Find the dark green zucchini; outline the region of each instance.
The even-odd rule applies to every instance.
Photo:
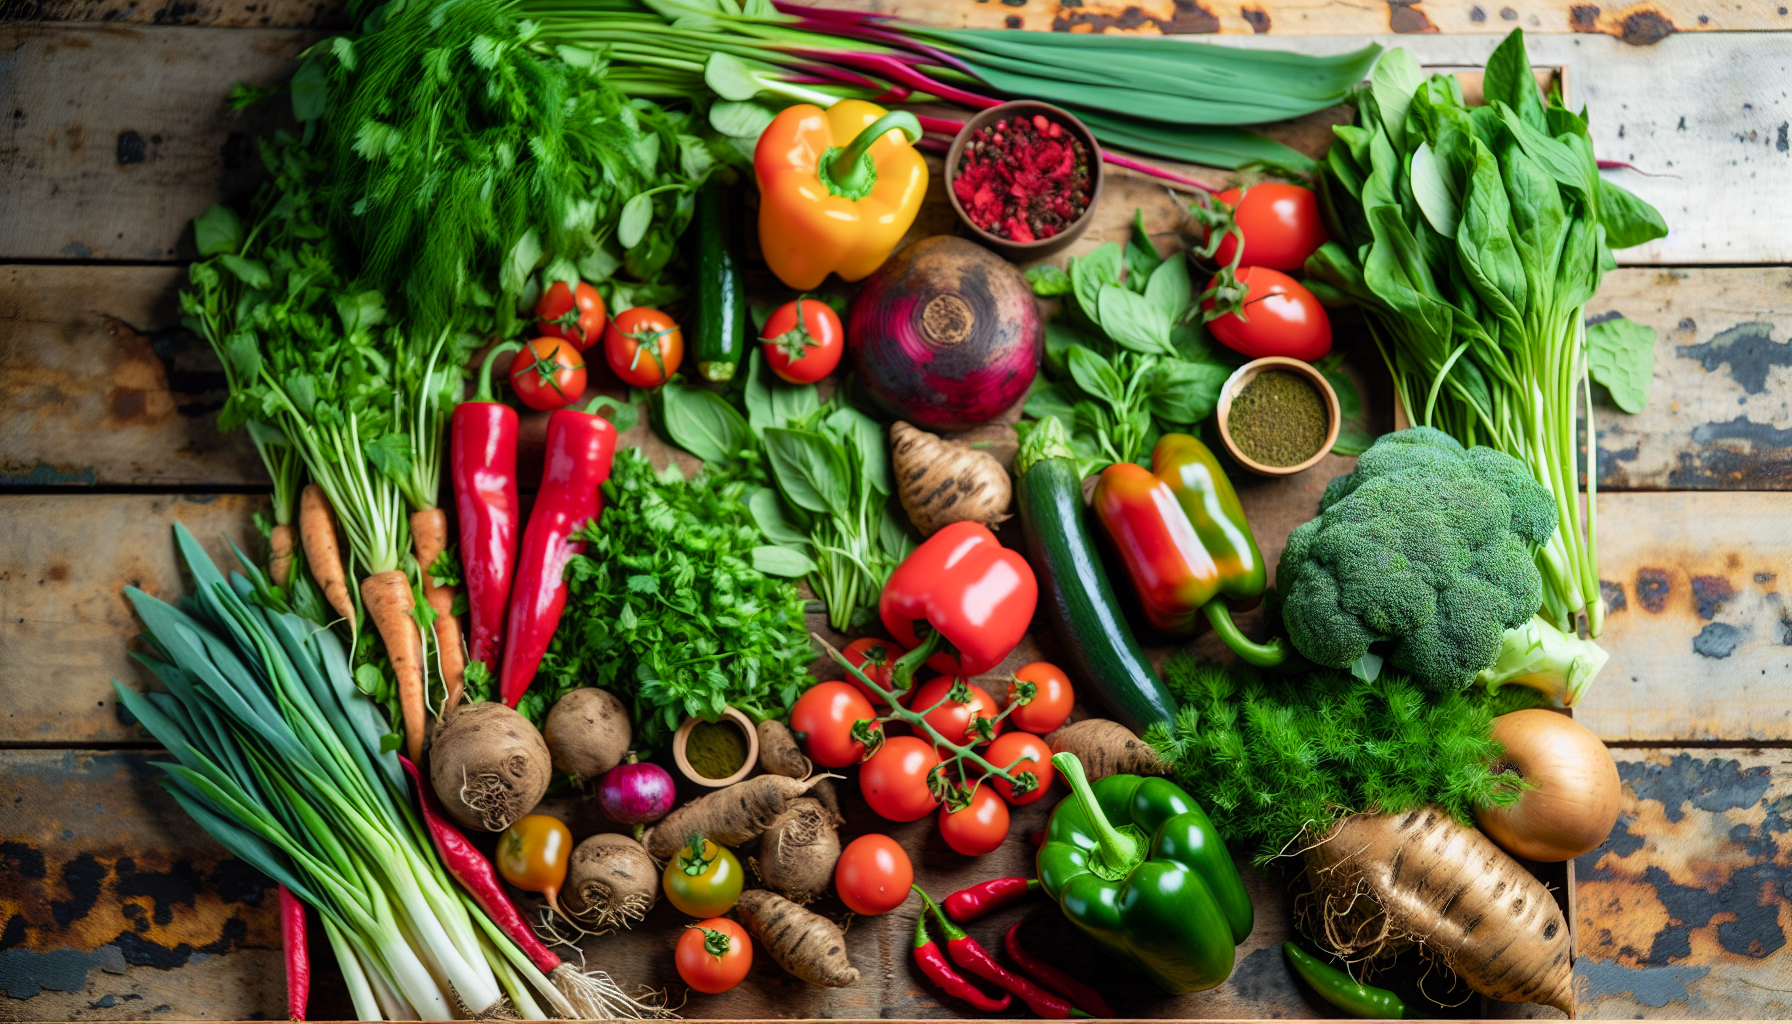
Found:
[[[1076,686],[1109,708],[1117,721],[1141,735],[1152,723],[1170,724],[1178,704],[1151,665],[1130,630],[1087,527],[1089,513],[1084,505],[1082,485],[1067,434],[1057,419],[1048,417],[1033,428],[1015,459],[1016,496],[1029,561],[1039,581],[1041,614],[1050,622],[1068,658],[1067,670]]]
[[[713,177],[698,193],[691,236],[695,246],[692,262],[695,273],[695,317],[687,336],[698,378],[717,385],[733,381],[748,343],[746,298],[740,269],[737,239],[739,214],[738,201],[731,201],[726,185]]]

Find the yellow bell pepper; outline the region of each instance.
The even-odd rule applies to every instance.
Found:
[[[867,277],[883,263],[915,219],[927,188],[928,174],[922,155],[911,145],[922,136],[918,119],[907,111],[891,112],[866,101],[847,99],[825,110],[808,103],[784,109],[760,135],[753,160],[760,194],[759,235],[762,254],[780,281],[802,292],[818,287],[831,271],[850,282]]]

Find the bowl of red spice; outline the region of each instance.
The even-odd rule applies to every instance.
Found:
[[[1018,99],[984,110],[969,120],[956,137],[946,157],[947,193],[956,212],[978,242],[1017,262],[1043,258],[1070,244],[1087,228],[1104,182],[1100,151],[1090,130],[1071,113],[1048,103]]]

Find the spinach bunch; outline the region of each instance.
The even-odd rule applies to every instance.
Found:
[[[1647,378],[1653,350],[1632,331],[1585,329],[1583,308],[1615,261],[1612,251],[1666,235],[1663,219],[1649,204],[1600,177],[1585,117],[1540,94],[1517,30],[1492,53],[1483,79],[1487,106],[1469,107],[1453,74],[1424,77],[1412,55],[1397,49],[1384,56],[1359,96],[1357,124],[1333,128],[1338,139],[1321,165],[1320,196],[1332,240],[1310,258],[1306,270],[1322,300],[1359,304],[1392,375],[1398,399],[1413,422],[1446,430],[1465,445],[1490,445],[1519,458],[1555,496],[1561,527],[1536,556],[1545,581],[1544,611],[1567,633],[1583,610],[1592,636],[1602,629],[1592,476],[1583,521],[1578,489],[1582,385],[1600,379],[1629,407],[1641,408],[1635,380]],[[1587,439],[1595,434],[1589,386],[1584,406]]]

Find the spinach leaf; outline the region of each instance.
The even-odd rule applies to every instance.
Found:
[[[1231,374],[1232,368],[1214,363],[1197,363],[1176,359],[1160,362],[1152,369],[1148,387],[1151,414],[1174,426],[1190,428],[1214,412],[1221,387]]]
[[[675,443],[706,462],[723,462],[734,458],[753,445],[752,432],[747,420],[720,396],[708,390],[668,383],[662,390],[667,434]]]
[[[1619,317],[1588,325],[1586,330],[1589,370],[1593,379],[1606,387],[1618,407],[1627,413],[1636,414],[1643,411],[1654,373],[1656,333],[1654,328]]]
[[[1122,252],[1119,245],[1109,242],[1089,253],[1074,259],[1069,267],[1073,293],[1082,312],[1092,321],[1099,324],[1099,296],[1104,287],[1120,285],[1122,273]]]
[[[1167,353],[1171,350],[1169,338],[1170,320],[1154,304],[1138,293],[1124,287],[1110,285],[1102,288],[1099,294],[1099,320],[1103,330],[1111,340],[1128,349],[1145,354]]]
[[[1660,214],[1655,208],[1624,188],[1601,179],[1598,187],[1600,223],[1605,227],[1605,242],[1611,249],[1623,249],[1667,236],[1668,228]]]
[[[771,427],[764,431],[765,446],[774,477],[783,496],[794,505],[815,512],[845,518],[850,514],[851,490],[851,473],[845,452],[829,438],[813,431]]]
[[[1073,345],[1069,352],[1069,366],[1072,377],[1083,391],[1116,407],[1125,401],[1125,387],[1118,374],[1110,363],[1092,350],[1080,345]]]
[[[752,566],[758,571],[770,575],[794,578],[801,577],[815,571],[816,565],[809,557],[798,550],[788,547],[766,545],[755,547],[752,552]]]

